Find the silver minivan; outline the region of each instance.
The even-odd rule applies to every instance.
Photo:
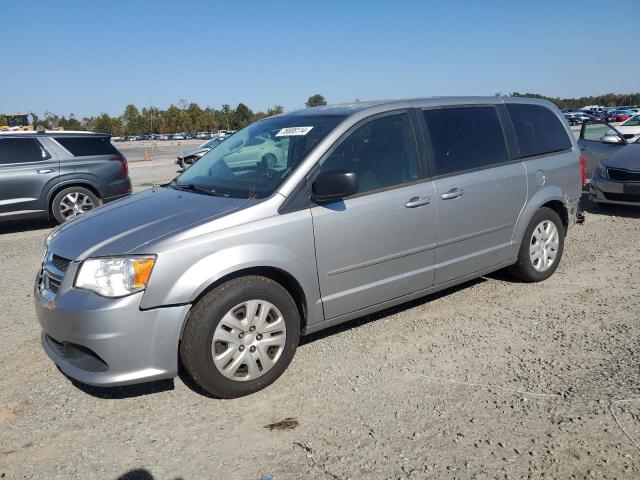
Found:
[[[202,389],[220,398],[240,397],[266,387],[282,374],[294,356],[300,336],[453,286],[504,267],[526,282],[542,281],[552,275],[561,260],[566,232],[576,220],[584,166],[579,160],[579,148],[559,110],[548,102],[530,99],[469,97],[367,102],[311,108],[263,119],[232,135],[172,182],[121,200],[57,227],[47,239],[44,259],[35,284],[35,304],[45,351],[66,375],[91,385],[114,386],[175,377],[180,363]]]

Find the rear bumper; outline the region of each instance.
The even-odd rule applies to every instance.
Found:
[[[87,291],[68,288],[66,277],[61,289],[55,296],[42,294],[36,285],[35,292],[35,305],[37,317],[42,329],[42,343],[44,351],[60,368],[67,375],[83,383],[100,386],[117,386],[175,377],[178,370],[178,344],[182,326],[189,309],[189,305],[143,310],[139,306],[144,292],[117,299],[107,299]]]

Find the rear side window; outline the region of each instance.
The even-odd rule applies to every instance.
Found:
[[[491,106],[485,107],[464,107],[424,110],[423,115],[427,125],[434,154],[434,176],[442,175],[495,165],[507,162],[508,158],[503,132],[499,120],[497,110]]]
[[[52,158],[37,140],[33,138],[0,138],[0,164],[5,164],[26,163],[43,161]]]
[[[572,145],[564,126],[559,119],[552,111],[545,107],[537,105],[521,104],[505,104],[514,126],[520,149],[521,158],[545,154],[570,149]]]
[[[98,137],[89,136],[85,137],[57,137],[54,139],[75,156],[109,155],[121,155],[118,151],[111,143],[109,137]]]

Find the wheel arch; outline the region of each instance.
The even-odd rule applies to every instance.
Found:
[[[291,296],[296,304],[300,317],[301,322],[300,327],[302,334],[305,330],[307,325],[308,315],[308,309],[307,298],[303,288],[299,281],[290,273],[277,267],[269,266],[254,266],[240,269],[236,271],[228,273],[215,280],[198,294],[191,304],[194,305],[203,297],[220,285],[233,279],[246,276],[262,276],[270,279],[282,286]],[[181,339],[189,316],[187,315],[183,323],[180,334]]]
[[[52,204],[55,197],[58,193],[67,188],[72,187],[80,187],[88,189],[98,197],[98,199],[102,200],[102,196],[99,190],[96,185],[92,182],[84,179],[77,179],[75,180],[70,180],[61,182],[55,185],[49,192],[47,196],[47,202],[46,202],[49,214],[52,214]]]
[[[566,234],[569,223],[569,208],[568,210],[569,199],[559,186],[548,186],[538,191],[533,197],[529,199],[514,228],[513,243],[513,256],[516,257],[520,247],[525,231],[533,216],[540,208],[547,207],[557,212],[562,220],[564,228]]]

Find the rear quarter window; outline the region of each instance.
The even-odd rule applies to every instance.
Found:
[[[55,140],[59,143],[73,155],[78,156],[109,155],[121,155],[118,151],[111,143],[109,137],[91,137],[56,137]]]
[[[507,110],[514,126],[519,145],[521,158],[551,153],[571,149],[572,144],[564,126],[559,118],[550,110],[544,106],[524,104],[506,104]]]

